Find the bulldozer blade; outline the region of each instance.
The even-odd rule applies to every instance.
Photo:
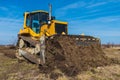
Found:
[[[45,64],[45,36],[43,35],[40,39],[40,45],[41,43],[40,48],[41,46],[40,55],[41,63],[44,64]]]
[[[40,61],[37,59],[39,58],[37,58],[33,55],[29,53],[28,52],[21,49],[19,49],[19,54],[21,55],[25,58],[31,62],[36,64],[40,64]]]

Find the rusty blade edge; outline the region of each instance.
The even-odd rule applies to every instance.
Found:
[[[29,53],[28,52],[21,49],[19,49],[19,54],[20,54],[27,59],[33,63],[38,64],[40,64],[39,60],[37,59],[39,58],[37,58],[33,55]]]

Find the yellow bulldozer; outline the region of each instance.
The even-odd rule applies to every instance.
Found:
[[[23,29],[20,30],[18,34],[18,40],[17,44],[18,48],[16,55],[17,58],[20,59],[25,59],[33,63],[38,64],[42,64],[42,65],[46,63],[46,45],[49,44],[45,42],[47,41],[59,38],[63,38],[63,39],[67,37],[70,39],[74,39],[76,41],[72,43],[78,44],[75,46],[89,46],[93,44],[97,44],[100,45],[100,39],[96,38],[92,36],[82,35],[72,35],[68,34],[68,23],[66,22],[56,20],[54,16],[52,16],[52,8],[51,4],[50,7],[49,12],[41,10],[34,11],[30,12],[25,12],[24,15],[24,20]],[[70,40],[66,41],[69,42],[69,41]],[[71,41],[70,42],[71,44]]]

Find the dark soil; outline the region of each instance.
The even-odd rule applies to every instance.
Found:
[[[16,47],[12,45],[6,46],[2,46],[1,44],[0,49],[0,54],[3,54],[8,57],[12,58],[16,58],[15,54],[16,52]]]
[[[82,71],[88,70],[92,68],[93,67],[104,66],[110,64],[111,60],[107,58],[102,50],[100,45],[98,44],[93,44],[85,46],[86,45],[77,45],[75,40],[68,37],[61,38],[63,37],[61,36],[56,39],[53,39],[46,41],[47,46],[46,47],[46,63],[45,67],[42,67],[42,71],[46,73],[51,72],[51,70],[55,69],[56,68],[60,69],[62,72],[69,76],[74,76]]]

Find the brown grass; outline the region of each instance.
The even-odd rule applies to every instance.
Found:
[[[82,72],[81,71],[78,75],[74,76],[68,76],[64,74],[61,70],[56,68],[57,69],[55,69],[50,73],[40,73],[40,69],[39,71],[38,66],[30,63],[24,62],[18,63],[17,59],[15,58],[11,58],[8,56],[4,55],[4,53],[0,51],[0,80],[119,80],[120,78],[120,64],[116,64],[114,63],[110,65],[94,68],[92,68],[86,71]],[[120,51],[119,49],[109,48],[104,48],[103,51],[104,51],[106,56],[110,58],[113,58],[119,61],[120,63]]]

